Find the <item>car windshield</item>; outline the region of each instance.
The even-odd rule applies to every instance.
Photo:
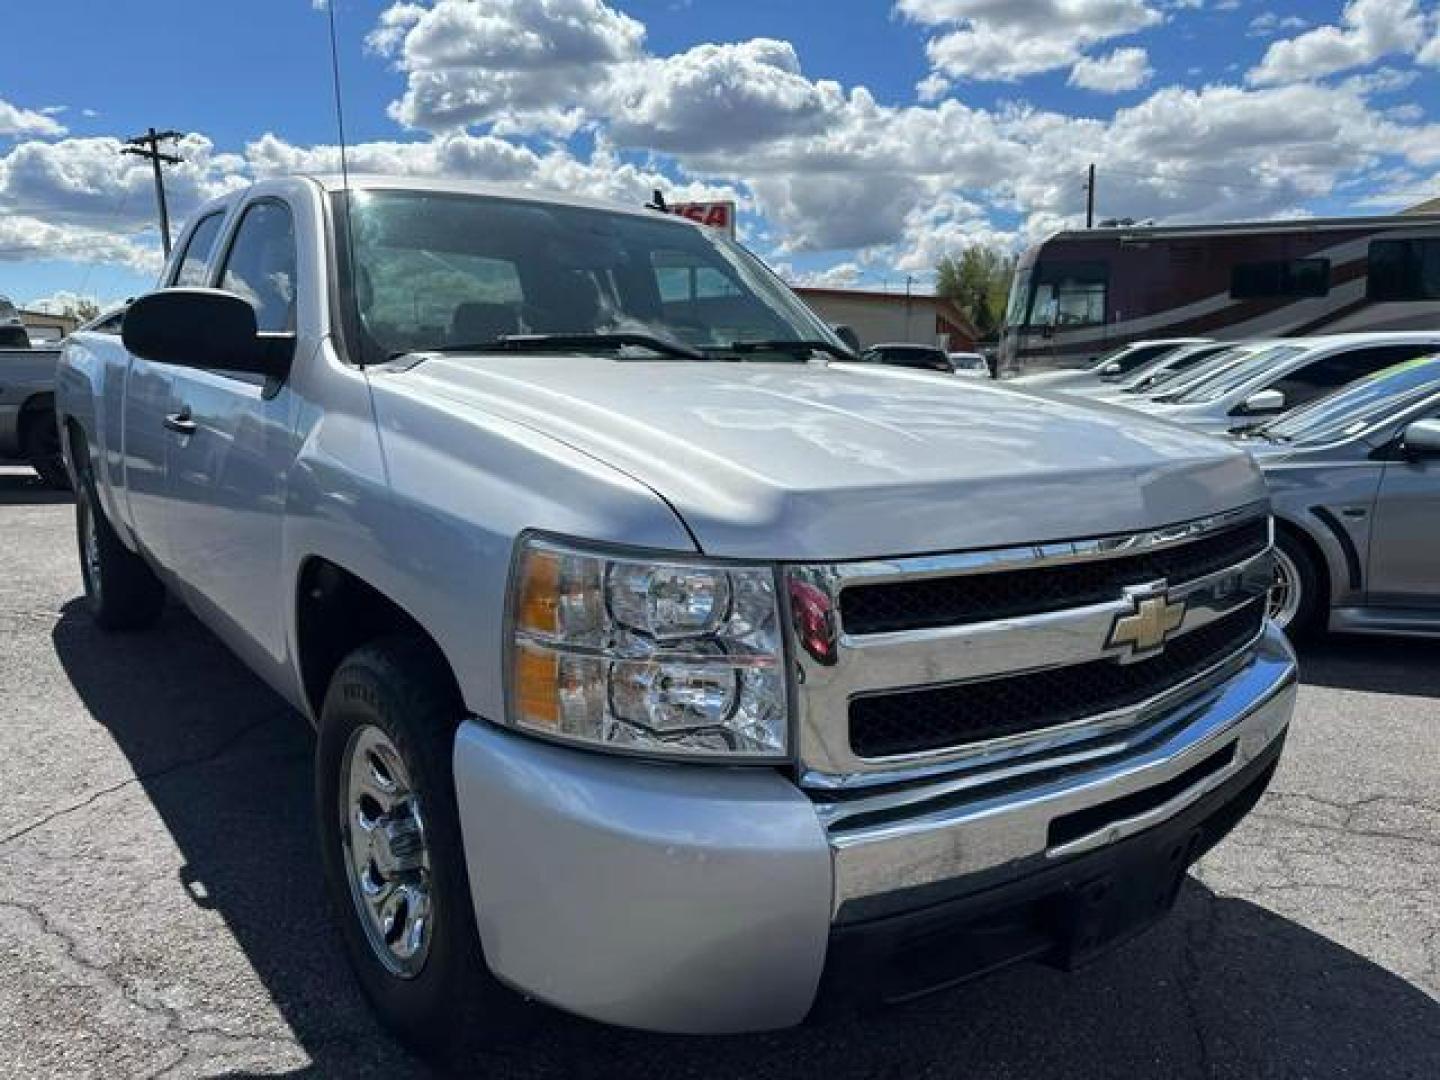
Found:
[[[1424,357],[1387,368],[1359,382],[1325,397],[1261,429],[1261,436],[1277,441],[1308,445],[1322,444],[1356,436],[1412,404],[1440,391],[1440,357]]]
[[[353,276],[354,313],[367,359],[427,350],[479,348],[512,338],[510,345],[544,349],[549,341],[558,351],[581,351],[593,347],[662,352],[669,358],[720,355],[737,342],[768,343],[743,353],[805,358],[806,350],[785,347],[786,342],[814,341],[844,351],[835,335],[759,261],[716,229],[701,228],[659,213],[644,215],[505,197],[399,190],[359,190],[350,193],[351,226],[339,229],[341,241],[353,245],[353,259],[339,261]],[[337,217],[345,212],[343,197],[337,196]]]
[[[1120,346],[1087,361],[1082,367],[1087,370],[1098,370],[1105,365],[1113,361],[1117,361],[1136,350],[1137,346],[1132,343]]]
[[[1200,344],[1181,347],[1163,354],[1133,370],[1121,383],[1122,388],[1129,390],[1145,387],[1151,387],[1176,376],[1200,363],[1229,351],[1229,347],[1212,344]]]
[[[1303,353],[1305,347],[1292,345],[1277,345],[1250,354],[1190,384],[1171,398],[1167,394],[1166,399],[1181,404],[1207,403],[1218,400],[1233,390],[1244,385],[1262,371],[1280,364]]]

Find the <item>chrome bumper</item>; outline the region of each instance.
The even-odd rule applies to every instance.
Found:
[[[1297,681],[1295,657],[1282,633],[1268,624],[1248,663],[1220,684],[1187,701],[1170,716],[1147,727],[1148,735],[1121,758],[1066,768],[1064,759],[1049,759],[1046,772],[1031,773],[1017,791],[1014,777],[989,774],[823,804],[818,808],[832,853],[834,880],[833,917],[840,922],[902,909],[921,902],[915,892],[942,882],[957,882],[1038,856],[1059,859],[1121,840],[1171,817],[1244,770],[1286,730],[1293,708]],[[1050,843],[1051,825],[1058,820],[1167,783],[1233,745],[1227,764],[1144,812],[1118,816],[1058,845]]]
[[[1170,819],[1253,764],[1287,727],[1295,694],[1295,660],[1281,634],[1268,627],[1260,642],[1224,680],[1153,723],[1117,757],[1049,759],[1047,770],[1011,774],[996,791],[996,773],[928,781],[820,803],[774,769],[648,764],[539,743],[477,721],[461,725],[454,752],[456,787],[472,893],[487,962],[501,980],[554,1006],[610,1023],[669,1032],[714,1033],[765,1030],[799,1023],[816,999],[833,935],[841,924],[929,904],[936,889],[957,897],[997,882],[1024,880],[1036,863],[1107,845]],[[1056,819],[1170,782],[1227,746],[1234,750],[1225,767],[1139,815],[1108,820],[1093,832],[1052,848],[1047,838]]]

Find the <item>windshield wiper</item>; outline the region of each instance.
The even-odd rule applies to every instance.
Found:
[[[492,351],[519,352],[544,351],[550,349],[618,348],[629,346],[646,348],[660,354],[691,360],[705,360],[705,355],[697,349],[653,335],[636,332],[597,333],[512,334],[502,336],[487,342],[475,343],[445,344],[415,351],[446,353]]]
[[[821,339],[792,340],[788,339],[767,339],[762,340],[735,341],[726,346],[719,346],[719,350],[743,354],[768,351],[776,351],[798,356],[814,351],[824,352],[843,361],[855,361],[859,359],[857,355],[844,347]]]

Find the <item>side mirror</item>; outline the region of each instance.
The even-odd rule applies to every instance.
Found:
[[[1113,361],[1104,365],[1100,370],[1099,374],[1103,376],[1115,376],[1122,373],[1119,363]]]
[[[1241,407],[1241,411],[1246,414],[1262,414],[1277,413],[1283,411],[1286,406],[1286,396],[1282,391],[1275,389],[1268,389],[1255,392],[1246,399]]]
[[[859,339],[853,327],[846,324],[834,324],[831,328],[837,337],[853,352],[859,354],[861,350]]]
[[[1440,419],[1425,419],[1413,422],[1404,429],[1401,441],[1401,450],[1407,457],[1415,458],[1440,456]]]
[[[255,310],[249,301],[233,293],[209,288],[171,288],[149,293],[135,300],[126,311],[122,326],[122,340],[128,352],[150,361],[185,367],[251,373],[279,379],[287,374],[294,356],[295,334],[257,331]]]

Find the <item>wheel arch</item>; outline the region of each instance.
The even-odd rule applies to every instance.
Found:
[[[460,683],[445,651],[421,621],[383,591],[339,563],[321,555],[309,555],[301,561],[294,591],[294,621],[296,662],[301,693],[312,722],[318,722],[330,681],[343,659],[357,648],[383,637],[401,635],[417,641],[434,653],[448,675],[455,701],[464,702]]]
[[[1317,624],[1323,628],[1328,617],[1335,591],[1335,562],[1331,555],[1309,529],[1291,519],[1276,515],[1275,522],[1277,541],[1281,535],[1289,537],[1307,552],[1319,572],[1320,593],[1317,610],[1323,614],[1322,620]]]

